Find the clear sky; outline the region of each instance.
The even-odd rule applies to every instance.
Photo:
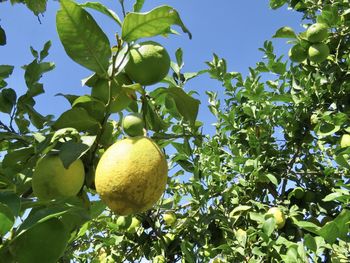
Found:
[[[177,9],[184,23],[194,36],[192,40],[177,27],[173,27],[182,35],[171,35],[167,38],[160,37],[154,38],[167,48],[173,60],[175,60],[174,51],[181,46],[184,52],[185,71],[190,72],[196,71],[206,68],[205,61],[211,61],[213,52],[227,59],[229,71],[237,71],[247,75],[249,65],[253,66],[260,60],[263,55],[257,48],[262,47],[264,41],[270,39],[277,29],[283,26],[290,26],[298,32],[302,30],[300,23],[301,19],[300,13],[288,10],[286,5],[278,10],[270,10],[267,0],[216,0],[190,0],[186,1],[166,0],[147,0],[142,11],[148,11],[157,6],[167,4]],[[90,72],[74,62],[66,55],[58,38],[55,26],[55,14],[60,5],[57,1],[49,0],[47,11],[40,19],[42,23],[23,5],[11,6],[10,2],[0,3],[0,24],[7,31],[7,46],[0,46],[0,64],[7,64],[16,66],[14,73],[9,80],[9,87],[14,88],[19,95],[25,91],[24,70],[20,66],[30,63],[33,59],[29,49],[30,45],[39,51],[47,40],[52,40],[50,54],[46,60],[56,63],[56,69],[46,74],[42,79],[46,93],[37,97],[36,109],[41,113],[58,115],[69,108],[68,102],[62,97],[54,97],[56,93],[73,94],[89,94],[89,88],[81,86],[80,80],[88,76]],[[206,130],[214,120],[208,117],[206,90],[221,92],[220,83],[209,79],[207,74],[188,83],[186,90],[196,90],[200,95],[196,97],[201,100],[199,120],[205,122]],[[90,10],[113,44],[114,32],[120,32],[120,27],[110,19]],[[273,40],[278,55],[286,55],[290,46],[283,40]],[[102,0],[101,2],[122,16],[118,0]],[[132,9],[133,0],[125,0],[128,10]]]

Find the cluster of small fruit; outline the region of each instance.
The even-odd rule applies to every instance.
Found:
[[[307,59],[308,59],[312,62],[317,63],[321,63],[326,60],[330,52],[329,48],[326,42],[329,32],[328,26],[322,23],[316,23],[309,26],[306,32],[302,32],[299,36],[299,42],[292,47],[289,51],[289,55],[290,59],[294,62],[300,63]]]

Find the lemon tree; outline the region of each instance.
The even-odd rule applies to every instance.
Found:
[[[179,262],[347,262],[350,257],[349,228],[350,217],[349,156],[350,113],[349,66],[349,1],[269,0],[269,7],[274,10],[282,7],[299,12],[303,29],[297,30],[287,25],[276,30],[275,34],[260,47],[261,58],[249,68],[249,74],[239,72],[230,66],[230,62],[214,53],[210,61],[202,62],[198,72],[186,72],[182,47],[170,52],[169,38],[183,39],[184,35],[192,36],[177,10],[165,4],[146,11],[147,1],[138,0],[128,3],[122,0],[116,5],[105,6],[102,1],[81,3],[74,0],[61,0],[53,7],[46,0],[28,1],[10,1],[16,11],[16,3],[22,3],[40,18],[47,8],[58,8],[57,12],[46,12],[45,17],[56,13],[56,25],[52,30],[58,33],[60,44],[48,41],[38,50],[31,46],[28,50],[34,57],[24,65],[0,65],[0,262]],[[50,52],[65,53],[78,65],[66,63],[65,67],[74,74],[82,67],[87,76],[80,82],[84,86],[56,96],[68,101],[57,115],[40,112],[37,101],[47,88],[45,74],[55,69],[55,64],[47,60]],[[15,34],[9,34],[1,16],[0,45],[5,51]],[[25,73],[22,89],[13,88],[12,75],[20,66]],[[191,80],[203,77],[207,89],[203,96]],[[287,39],[285,49],[275,43],[275,38]],[[99,15],[105,16],[115,25],[101,24]],[[197,118],[201,104],[201,110],[209,109],[208,116]],[[197,38],[204,46],[210,31],[203,39]],[[214,126],[205,121],[211,115]]]

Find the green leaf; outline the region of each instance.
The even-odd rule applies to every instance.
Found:
[[[105,105],[100,101],[88,95],[84,95],[79,97],[73,102],[72,107],[80,107],[85,109],[88,113],[91,116],[97,120],[102,121],[104,117],[105,109]]]
[[[77,63],[101,75],[106,75],[108,68],[111,55],[111,50],[109,40],[90,14],[77,4],[70,0],[61,0],[61,9],[57,12],[56,20],[57,30],[61,41],[67,54]]]
[[[6,39],[6,34],[4,29],[0,26],[0,46],[2,46],[6,45],[7,40]]]
[[[183,89],[174,87],[170,87],[170,88],[165,89],[164,88],[162,93],[166,94],[171,97],[174,101],[176,105],[176,107],[179,113],[183,116],[185,120],[189,121],[193,126],[196,120],[199,108],[200,101],[196,99],[195,99],[186,93]]]
[[[288,0],[270,0],[270,7],[273,9],[277,9],[284,5],[287,1]]]
[[[145,0],[136,0],[133,6],[133,12],[140,12],[144,4]]]
[[[14,223],[14,217],[10,210],[8,206],[5,205],[0,203],[0,236],[4,236],[12,227]]]
[[[39,15],[40,13],[44,13],[46,10],[47,0],[25,0],[25,2],[27,6],[35,15]]]
[[[116,22],[117,22],[121,27],[122,23],[119,17],[114,11],[109,9],[105,6],[102,4],[98,2],[85,2],[87,3],[80,4],[80,6],[90,8],[95,10],[101,12],[101,13],[106,15],[112,19]]]
[[[150,102],[149,101],[145,101],[142,105],[142,110],[145,116],[146,120],[147,129],[149,129],[157,132],[166,128],[168,126],[167,125],[162,119],[159,115],[154,109]]]
[[[269,217],[263,224],[263,229],[264,233],[268,236],[270,236],[274,230],[276,226],[276,221],[273,216],[271,217]]]
[[[269,182],[271,182],[276,186],[278,186],[278,180],[277,179],[273,174],[269,173],[264,175],[271,181]]]
[[[7,205],[11,211],[13,215],[18,216],[20,211],[21,203],[19,196],[12,192],[0,192],[0,203]]]
[[[42,77],[43,73],[48,72],[54,69],[55,67],[54,63],[46,62],[39,63],[35,58],[31,63],[25,66],[24,65],[25,71],[25,79],[27,86],[31,89],[35,89],[35,85],[40,79]],[[40,95],[36,91],[34,95]]]
[[[244,205],[240,205],[236,207],[230,212],[230,216],[232,216],[237,213],[240,212],[246,211],[251,209],[251,206]]]
[[[190,39],[192,38],[191,34],[182,22],[178,13],[175,9],[169,6],[160,6],[148,12],[144,13],[136,13],[130,12],[125,18],[122,27],[122,40],[129,42],[137,40],[141,38],[152,37],[158,35],[170,34],[170,25],[177,25],[181,27],[184,32],[188,34]]]
[[[0,78],[3,78],[4,79],[9,77],[13,72],[14,66],[8,65],[0,65]]]
[[[85,131],[95,126],[99,125],[99,124],[96,119],[95,119],[88,114],[86,110],[82,108],[76,107],[65,112],[60,116],[54,124],[53,127],[57,130],[63,128],[67,128],[69,127],[77,129],[79,131]]]
[[[14,105],[16,102],[17,95],[13,89],[3,89],[0,93],[0,111],[6,113],[10,114]]]
[[[9,167],[13,167],[18,164],[20,164],[27,163],[30,157],[32,157],[34,154],[34,149],[31,147],[27,148],[22,148],[15,151],[9,152],[5,156],[2,162],[2,165],[4,168]]]
[[[273,38],[295,38],[297,37],[294,31],[291,27],[286,26],[284,27],[279,28],[273,36]]]
[[[59,156],[62,161],[63,165],[66,169],[76,160],[80,158],[88,151],[90,147],[87,145],[82,143],[76,142],[75,142],[71,140],[63,144],[60,149]]]
[[[316,252],[317,248],[317,245],[315,239],[312,235],[308,234],[307,233],[304,237],[304,242],[306,247],[310,249],[311,251]]]
[[[334,243],[337,239],[341,239],[345,241],[349,240],[348,239],[348,235],[350,226],[350,210],[344,209],[334,220],[328,223],[327,223],[320,229],[319,234],[321,236],[328,242],[330,243]]]
[[[50,48],[52,43],[50,42],[52,41],[47,41],[44,45],[43,49],[40,52],[40,61],[41,61],[48,56],[49,53],[48,52]]]

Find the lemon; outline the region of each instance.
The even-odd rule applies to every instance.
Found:
[[[290,49],[288,54],[290,58],[293,62],[297,62],[299,63],[303,61],[307,58],[307,50],[304,49],[300,44],[296,44]]]
[[[140,136],[144,134],[143,127],[144,129],[144,122],[141,114],[135,113],[131,113],[123,118],[122,125],[124,132],[128,135],[132,137],[136,136]]]
[[[328,56],[330,52],[328,45],[324,43],[316,43],[318,44],[314,44],[309,47],[308,54],[310,61],[314,62],[319,63],[323,62]]]
[[[145,211],[151,208],[158,200],[166,188],[168,167],[166,159],[163,153],[157,145],[149,138],[140,136],[138,137],[132,137],[121,140],[110,146],[102,156],[97,166],[95,180],[96,191],[111,210],[120,215],[126,215]]]
[[[13,255],[18,263],[37,263],[41,262],[50,263],[56,263],[65,250],[70,235],[60,220],[56,218],[52,218],[36,225],[29,229],[25,232],[17,237],[10,246],[10,250]]]
[[[346,134],[342,135],[340,143],[341,148],[350,147],[350,134]]]
[[[177,219],[175,213],[171,212],[166,212],[163,216],[164,221],[166,225],[171,226],[175,223]]]
[[[129,60],[125,68],[125,71],[130,78],[135,82],[139,83],[142,85],[151,85],[156,83],[160,81],[168,74],[170,67],[170,59],[169,55],[164,47],[157,43],[152,41],[146,41],[138,44],[132,47],[129,54]]]
[[[281,210],[277,207],[273,207],[268,210],[267,214],[272,214],[274,216],[278,229],[280,229],[284,227],[286,221],[285,216]]]
[[[308,28],[306,32],[306,36],[307,40],[311,42],[311,43],[315,43],[324,41],[327,38],[328,34],[328,29],[327,25],[320,23],[315,23]]]
[[[75,161],[66,169],[58,155],[48,155],[39,161],[37,165],[33,174],[32,181],[32,186],[34,195],[41,199],[45,200],[54,199],[60,197],[66,197],[75,196],[80,190],[83,185],[84,181],[85,174],[84,170],[84,166],[81,160],[79,159]]]

